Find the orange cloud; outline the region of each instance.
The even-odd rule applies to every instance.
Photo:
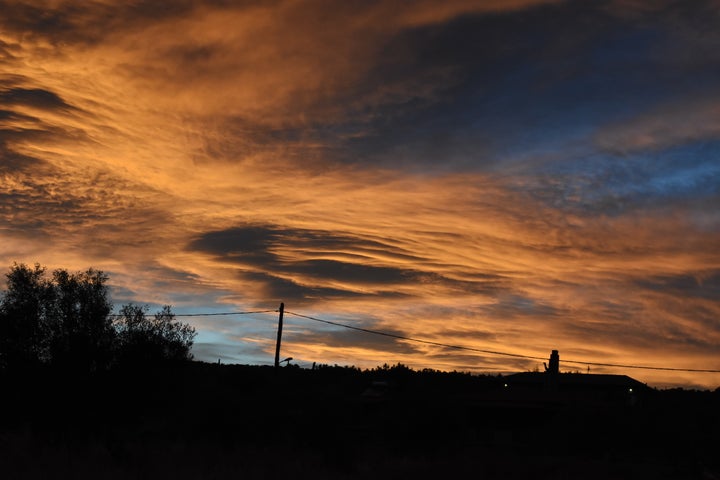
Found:
[[[439,153],[432,172],[367,159],[342,142],[365,140],[369,123],[395,113],[402,121],[405,104],[436,105],[461,78],[451,64],[423,64],[421,54],[404,45],[390,47],[395,36],[467,16],[515,12],[557,2],[378,2],[371,5],[306,1],[231,7],[189,2],[157,12],[146,2],[130,8],[103,1],[76,7],[72,2],[0,2],[11,13],[0,36],[0,63],[16,73],[0,76],[0,240],[0,259],[79,269],[92,265],[109,271],[120,299],[170,304],[189,309],[275,308],[281,300],[291,309],[357,325],[440,342],[544,357],[555,347],[568,359],[719,369],[711,347],[718,339],[716,290],[720,259],[717,249],[717,218],[709,209],[678,203],[607,212],[584,208],[574,198],[545,196],[543,188],[562,190],[562,177],[550,177],[555,184],[542,186],[524,164],[509,170],[457,169]],[[498,371],[538,367],[539,362],[515,360],[393,340],[389,342],[293,320],[286,348],[299,361],[373,365],[398,361],[415,366]],[[594,141],[603,148],[625,151],[652,149],[715,135],[714,105],[697,103],[640,115],[633,120],[599,130]],[[193,319],[207,336],[207,356],[212,342],[257,356],[271,353],[274,323]],[[712,385],[718,378],[640,371],[642,380]],[[382,75],[383,67],[413,65],[413,75]],[[502,162],[501,153],[471,152],[480,161]],[[680,128],[670,128],[669,115],[685,119]],[[413,158],[401,141],[394,152]]]

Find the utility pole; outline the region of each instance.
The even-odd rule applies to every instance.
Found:
[[[280,360],[280,353],[282,333],[283,323],[284,305],[281,301],[279,308],[279,320],[277,336],[275,357],[275,361],[274,365],[276,370],[279,368]]]

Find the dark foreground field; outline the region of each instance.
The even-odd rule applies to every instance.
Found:
[[[503,379],[456,374],[420,373],[398,368],[367,372],[343,368],[308,370],[284,368],[278,373],[267,367],[223,366],[197,363],[186,366],[139,372],[116,372],[84,378],[43,371],[3,378],[0,418],[0,478],[135,479],[298,479],[422,478],[529,479],[720,479],[720,396],[719,392],[647,391],[634,404],[590,402],[542,392],[514,394],[503,387]]]

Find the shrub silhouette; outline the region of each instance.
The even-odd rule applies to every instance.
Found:
[[[89,269],[83,272],[71,273],[64,269],[55,270],[48,280],[45,268],[36,263],[33,267],[15,263],[6,275],[7,287],[0,300],[0,369],[11,370],[46,365],[74,371],[89,372],[106,369],[115,364],[189,360],[195,332],[191,326],[177,322],[169,306],[164,307],[151,319],[145,317],[146,307],[131,305],[122,306],[120,320],[113,322],[111,314],[112,308],[107,282],[109,278],[101,271]]]

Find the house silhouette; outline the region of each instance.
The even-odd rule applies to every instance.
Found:
[[[553,350],[546,368],[545,372],[523,372],[509,375],[504,378],[503,388],[507,391],[507,395],[513,397],[522,397],[528,399],[540,399],[566,403],[575,403],[605,405],[635,405],[651,390],[646,384],[626,375],[578,373],[560,373],[560,360],[558,350]]]

